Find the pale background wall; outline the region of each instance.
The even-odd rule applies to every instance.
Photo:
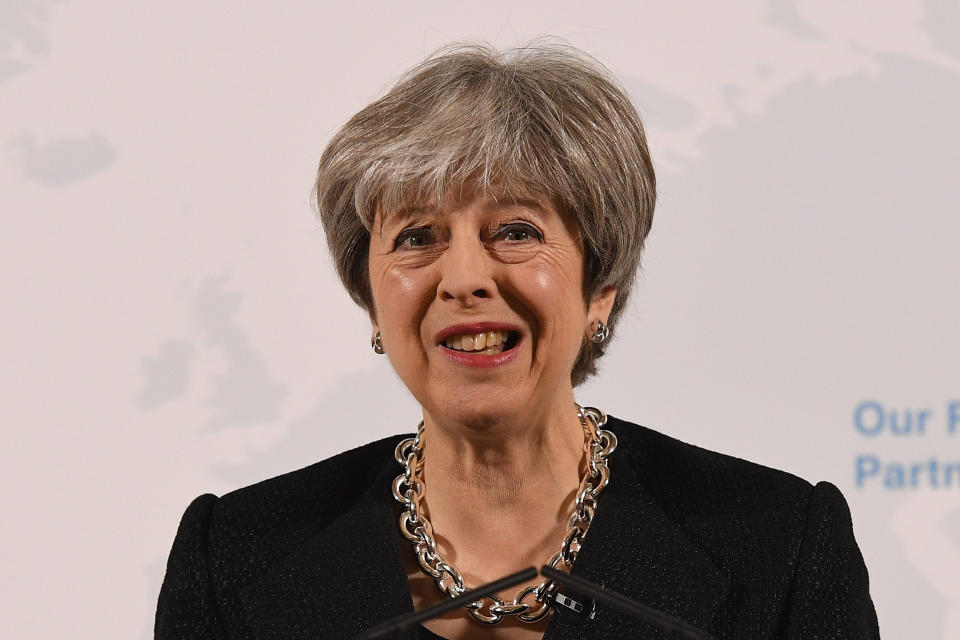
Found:
[[[960,433],[950,434],[947,405],[960,399],[958,164],[960,152],[960,3],[954,0],[812,2],[808,0],[667,3],[485,2],[331,3],[7,1],[0,4],[0,239],[2,482],[0,635],[9,638],[148,638],[165,560],[182,510],[199,492],[225,492],[376,438],[414,428],[418,410],[382,359],[368,350],[369,327],[336,282],[308,199],[321,147],[338,126],[427,53],[452,40],[475,37],[508,47],[548,33],[582,47],[610,66],[630,90],[647,122],[663,193],[636,297],[599,378],[579,390],[578,399],[685,440],[839,485],[849,500],[885,638],[960,638],[960,473],[949,487],[933,487],[929,471],[917,474],[917,487],[891,488],[878,476],[856,484],[855,457],[875,455],[893,483],[897,465],[960,462]],[[865,436],[854,427],[854,409],[868,399],[895,411],[930,410],[924,434]]]

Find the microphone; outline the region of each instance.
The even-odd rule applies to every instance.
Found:
[[[582,578],[561,572],[549,566],[545,566],[540,569],[541,574],[556,583],[568,586],[573,592],[592,598],[593,602],[582,604],[561,593],[557,593],[550,604],[555,608],[563,606],[576,612],[584,618],[593,619],[597,602],[618,610],[686,640],[714,640],[710,634],[694,626]],[[533,566],[466,592],[456,598],[446,599],[435,605],[410,613],[401,615],[376,625],[355,636],[352,640],[372,640],[385,637],[464,606],[479,599],[536,577],[538,573]]]
[[[537,570],[532,566],[518,572],[468,591],[459,596],[409,614],[403,614],[379,624],[355,636],[353,640],[371,640],[384,637],[392,633],[404,630],[427,620],[431,619],[507,588],[532,579],[537,576]]]
[[[643,604],[581,578],[561,572],[549,566],[542,566],[541,574],[557,583],[569,586],[571,590],[646,622],[667,632],[676,634],[681,638],[691,640],[714,640],[710,634],[696,627]],[[576,608],[565,605],[577,611],[589,608],[579,603],[573,603],[580,606]]]

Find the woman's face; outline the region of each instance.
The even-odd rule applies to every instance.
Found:
[[[570,373],[592,320],[607,320],[616,291],[609,288],[586,305],[582,293],[583,258],[574,222],[565,219],[546,201],[512,201],[476,196],[458,200],[448,199],[442,207],[407,207],[384,218],[378,213],[370,239],[369,270],[375,309],[374,331],[381,331],[383,346],[399,376],[432,418],[482,426],[571,395]]]

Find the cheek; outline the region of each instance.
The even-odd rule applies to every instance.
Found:
[[[529,300],[535,313],[547,323],[543,330],[549,333],[565,333],[576,325],[578,333],[581,317],[585,315],[586,309],[581,291],[581,278],[578,264],[568,264],[564,261],[559,261],[546,259],[530,265],[530,270],[518,279],[517,286],[523,289],[524,296]]]
[[[387,269],[380,278],[380,290],[383,294],[383,299],[385,303],[399,304],[417,297],[416,293],[418,288],[416,278],[411,276],[410,274],[399,269]]]
[[[578,252],[570,248],[547,253],[535,264],[538,287],[552,296],[557,296],[558,307],[561,299],[569,312],[569,301],[582,301],[582,258]]]
[[[410,326],[418,324],[431,296],[424,282],[424,275],[397,268],[386,268],[371,274],[371,285],[381,330],[386,335],[400,330],[408,334]]]

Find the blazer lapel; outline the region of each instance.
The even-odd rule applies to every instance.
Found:
[[[396,470],[395,466],[385,466],[363,495],[347,511],[270,570],[266,575],[241,589],[239,596],[241,624],[257,640],[348,638],[382,621],[414,610],[408,584],[399,555],[399,537],[390,485]],[[412,640],[417,637],[415,629],[406,635],[392,637]]]
[[[708,631],[718,606],[729,589],[729,579],[713,563],[705,551],[690,539],[685,532],[662,511],[645,490],[636,471],[638,459],[629,448],[629,434],[624,433],[619,448],[610,456],[611,480],[600,497],[598,509],[571,573]],[[556,615],[543,640],[566,638],[675,638],[643,622],[598,604],[595,621],[581,621],[572,616]]]

